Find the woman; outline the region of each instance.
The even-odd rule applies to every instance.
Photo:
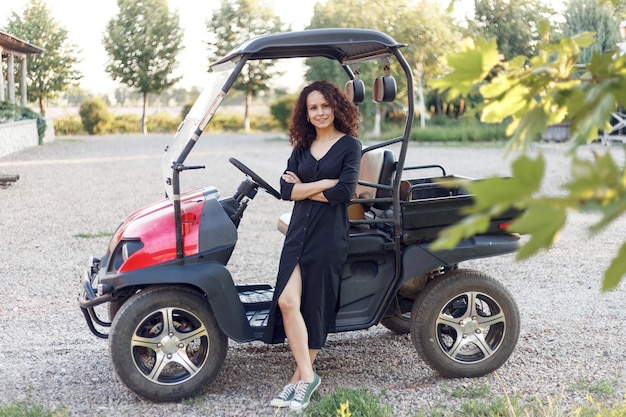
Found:
[[[347,255],[349,222],[347,205],[356,188],[362,146],[356,138],[359,125],[358,109],[339,88],[326,81],[317,81],[304,88],[295,104],[289,135],[293,150],[280,182],[282,199],[295,201],[282,252],[274,296],[264,340],[268,343],[282,343],[286,336],[296,363],[296,368],[289,382],[271,402],[272,407],[287,407],[297,411],[306,407],[313,393],[319,386],[321,380],[312,368],[319,350],[324,346],[328,332],[334,331],[336,315],[339,305],[339,294],[342,271]]]

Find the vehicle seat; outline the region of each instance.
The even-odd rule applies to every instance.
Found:
[[[378,148],[364,153],[361,158],[359,177],[359,182],[356,189],[356,194],[355,198],[363,199],[387,198],[392,196],[391,191],[377,188],[367,184],[378,184],[391,186],[394,173],[396,169],[396,163],[393,152],[389,149]],[[379,210],[388,210],[391,206],[392,202],[374,202],[370,203],[362,203],[364,212],[372,208]],[[352,221],[358,219],[351,217]]]
[[[369,199],[389,197],[392,195],[390,190],[382,190],[367,184],[376,184],[391,185],[392,179],[396,168],[396,164],[393,151],[379,148],[364,152],[361,158],[359,176],[359,184],[357,184],[355,198],[365,199]],[[365,212],[373,209],[385,211],[391,207],[391,202],[375,202],[371,203],[355,203],[349,204],[348,209],[350,220],[357,220],[365,218]],[[279,216],[278,225],[278,229],[281,233],[286,234],[291,217],[291,212],[287,212]]]
[[[279,231],[284,235],[286,235],[287,231],[290,221],[292,212],[290,211],[285,213],[284,213],[279,216],[278,224],[277,226]]]

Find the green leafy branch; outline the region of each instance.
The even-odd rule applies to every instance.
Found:
[[[565,224],[569,210],[601,212],[602,216],[589,230],[592,234],[601,231],[626,211],[626,174],[623,167],[617,166],[609,154],[594,154],[593,160],[583,160],[576,156],[575,149],[577,145],[587,143],[597,138],[599,129],[610,129],[611,113],[617,109],[619,103],[626,103],[626,58],[615,51],[593,55],[589,63],[582,65],[577,64],[581,48],[594,43],[594,34],[587,33],[553,42],[548,38],[549,26],[545,21],[539,27],[543,40],[538,46],[539,54],[534,58],[518,57],[506,62],[501,59],[494,40],[465,41],[463,51],[446,58],[452,72],[444,77],[430,82],[431,87],[445,90],[454,97],[477,93],[482,97],[481,120],[486,123],[499,123],[508,120],[509,151],[520,151],[521,155],[512,164],[511,178],[490,178],[463,184],[474,197],[473,205],[466,209],[466,218],[444,230],[433,244],[433,249],[448,249],[454,247],[461,239],[485,232],[491,218],[513,208],[521,210],[522,214],[509,226],[509,230],[531,236],[517,254],[518,259],[525,259],[552,245]],[[545,161],[540,154],[535,160],[524,154],[528,144],[538,139],[549,125],[564,122],[570,122],[570,136],[571,180],[563,186],[564,194],[559,196],[543,196],[540,191],[545,172]],[[603,291],[615,288],[626,272],[626,242],[606,270],[602,285]]]

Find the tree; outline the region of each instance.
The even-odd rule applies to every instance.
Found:
[[[614,0],[608,4],[613,3],[614,7],[615,7],[616,15],[617,16],[622,19],[622,20],[626,18],[626,0]],[[606,4],[606,1],[602,3]]]
[[[324,3],[316,3],[309,28],[348,27],[357,27],[375,29],[387,33],[398,41],[410,45],[402,51],[409,62],[418,74],[425,79],[441,74],[443,70],[438,57],[453,50],[459,36],[451,19],[437,2],[422,0],[416,3],[399,0],[382,0],[374,2],[366,0],[337,0]],[[305,75],[307,80],[326,79],[341,85],[347,80],[344,71],[335,64],[324,58],[315,58],[306,60],[308,69]],[[382,75],[382,65],[366,63],[359,65],[359,76],[366,85],[371,85],[376,77]],[[383,109],[375,109],[373,104],[367,101],[360,105],[361,112],[367,116],[380,114]],[[402,80],[400,77],[398,87],[399,91],[406,91],[406,86],[401,85]],[[375,125],[373,130],[378,133],[381,129]],[[400,70],[392,66],[392,74]],[[376,123],[381,119],[377,116]]]
[[[253,37],[265,34],[290,30],[282,23],[280,18],[274,15],[273,9],[261,0],[222,0],[219,8],[206,23],[211,39],[208,43],[209,55],[209,64],[214,62],[229,52],[235,47]],[[234,89],[244,92],[246,97],[244,120],[244,128],[245,132],[250,132],[250,111],[252,104],[252,98],[261,92],[269,90],[269,81],[281,73],[274,69],[275,62],[268,60],[249,62],[241,73],[242,81],[233,85]]]
[[[43,117],[46,113],[47,100],[55,98],[62,92],[72,86],[76,86],[82,75],[72,67],[79,62],[77,57],[76,46],[68,41],[68,31],[52,18],[50,11],[42,0],[31,0],[25,8],[22,17],[13,11],[6,29],[11,34],[28,42],[45,49],[44,53],[29,55],[27,61],[27,66],[29,85],[27,92],[29,102],[38,101],[40,112]],[[16,73],[16,79],[20,78],[22,74]]]
[[[423,88],[427,84],[429,79],[443,75],[449,69],[439,57],[457,50],[458,39],[462,38],[459,28],[455,25],[449,12],[441,7],[439,3],[422,1],[418,4],[401,9],[398,21],[394,27],[394,36],[409,45],[403,52],[409,62],[413,64],[415,79],[417,84],[416,93],[419,99],[421,127],[424,127],[426,115],[426,101],[424,97]],[[434,90],[434,95],[439,103],[439,92]],[[461,116],[464,101],[458,107]],[[441,106],[437,105],[436,110],[440,115]]]
[[[387,10],[399,10],[404,7],[406,2],[402,0],[384,0],[373,2],[366,0],[337,0],[323,3],[319,2],[314,5],[314,12],[308,29],[340,27],[351,27],[384,30],[394,27],[396,20],[397,13],[386,13]],[[305,60],[306,67],[305,79],[310,82],[323,79],[333,82],[339,86],[343,86],[348,79],[344,70],[334,62],[325,58],[316,57]],[[372,135],[379,135],[381,130],[381,121],[384,110],[381,105],[370,100],[366,100],[358,106],[364,121],[373,120]],[[378,65],[372,62],[366,62],[352,68],[355,73],[358,69],[358,76],[366,86],[371,86],[377,76],[382,75],[382,65]]]
[[[543,5],[537,0],[474,0],[474,20],[468,22],[470,30],[477,36],[496,39],[498,49],[505,59],[510,59],[520,55],[530,58],[536,54],[535,45],[539,37],[537,29],[537,22],[542,19],[548,19],[554,14],[552,10]]]
[[[563,26],[563,34],[570,37],[583,32],[595,32],[596,41],[591,46],[581,49],[580,55],[579,59],[581,63],[589,62],[593,51],[604,53],[615,48],[617,43],[622,41],[619,31],[618,23],[615,19],[616,13],[614,7],[599,0],[570,0],[566,5],[564,13],[565,22]]]
[[[73,107],[77,107],[86,99],[90,96],[90,92],[82,88],[76,86],[72,86],[65,91],[62,96],[66,101],[68,106]]]
[[[109,58],[105,71],[111,75],[113,80],[117,80],[143,95],[143,109],[141,121],[142,133],[147,134],[146,119],[149,93],[160,93],[176,83],[181,77],[170,77],[177,64],[177,56],[182,48],[183,32],[179,25],[179,17],[177,12],[170,13],[166,0],[118,0],[119,14],[108,22],[103,39],[103,43]]]
[[[577,146],[590,142],[598,136],[598,129],[608,129],[611,116],[618,104],[626,102],[626,57],[612,50],[602,54],[594,51],[588,63],[578,64],[583,50],[594,42],[594,35],[588,32],[554,41],[549,38],[550,29],[548,22],[540,22],[539,29],[542,39],[537,48],[539,54],[528,62],[520,57],[505,62],[500,59],[495,40],[466,41],[464,51],[447,57],[447,62],[453,69],[452,73],[430,83],[439,88],[448,88],[453,95],[462,96],[473,90],[478,91],[484,101],[480,120],[494,124],[509,118],[510,148],[522,151],[512,165],[511,179],[493,178],[484,181],[467,184],[469,191],[476,195],[473,206],[468,210],[468,216],[463,222],[446,229],[435,243],[434,248],[451,247],[462,238],[484,231],[488,218],[512,207],[522,209],[525,213],[511,224],[510,229],[531,236],[517,254],[518,259],[527,258],[550,246],[564,225],[570,210],[598,211],[602,218],[589,229],[593,233],[601,231],[626,212],[626,168],[614,162],[609,153],[596,155],[591,161],[578,158],[575,152],[570,152],[571,164],[571,179],[564,187],[564,193],[554,196],[540,194],[545,162],[540,154],[535,160],[524,153],[527,145],[538,138],[549,125],[569,120],[571,144]],[[615,288],[626,272],[626,243],[622,242],[618,253],[605,272],[602,285],[603,291]]]

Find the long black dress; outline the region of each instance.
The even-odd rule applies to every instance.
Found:
[[[296,265],[300,264],[302,279],[302,290],[301,311],[308,330],[309,349],[319,349],[323,347],[328,333],[334,331],[336,315],[339,305],[339,297],[342,269],[347,256],[349,225],[347,205],[356,190],[361,153],[361,144],[355,137],[345,135],[335,143],[319,161],[311,155],[309,148],[301,149],[294,149],[288,161],[287,170],[295,173],[304,182],[311,182],[323,179],[339,179],[338,185],[323,192],[328,202],[320,202],[307,199],[295,202],[281,255],[276,285],[267,326],[264,336],[265,343],[282,343],[286,337],[277,300],[284,289]],[[281,199],[291,200],[291,194],[294,184],[281,180]]]

